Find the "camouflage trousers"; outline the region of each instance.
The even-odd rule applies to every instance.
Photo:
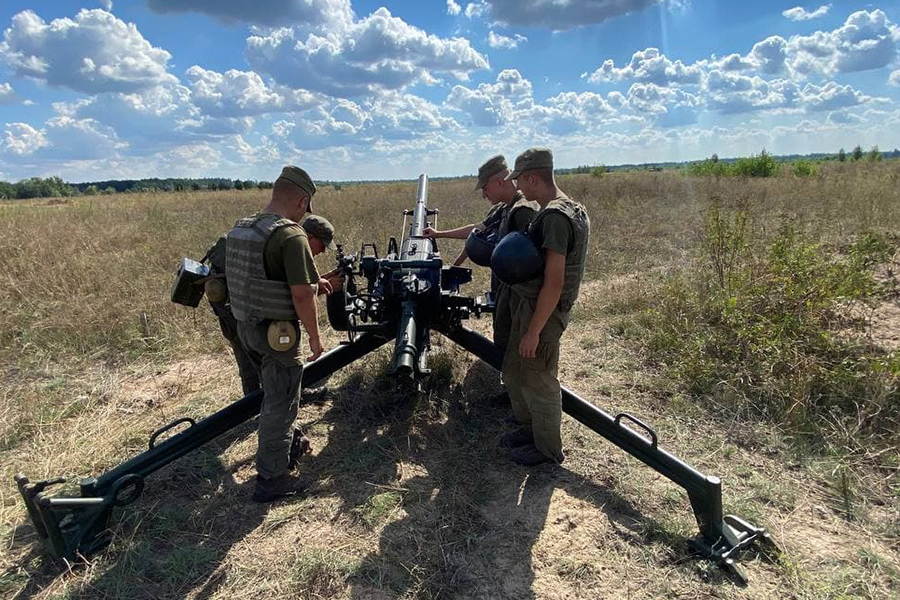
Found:
[[[268,321],[257,323],[247,323],[238,321],[237,326],[238,336],[250,360],[256,367],[260,375],[264,395],[258,421],[258,448],[256,457],[257,471],[262,478],[272,478],[287,473],[293,425],[299,406],[303,363],[300,351],[300,335],[293,348],[283,352],[275,351],[269,346],[267,337]]]
[[[261,388],[260,375],[258,369],[248,355],[238,336],[237,329],[237,322],[232,313],[229,305],[217,302],[210,302],[211,307],[218,318],[221,332],[231,346],[237,364],[243,392],[245,396]]]
[[[561,439],[561,390],[558,378],[558,366],[561,337],[568,324],[569,313],[555,309],[541,332],[535,358],[523,358],[518,351],[519,343],[526,332],[535,309],[536,299],[525,298],[514,292],[510,292],[509,299],[511,320],[508,344],[503,360],[502,375],[510,397],[514,417],[526,427],[531,427],[535,446],[545,455],[560,463],[564,458]]]

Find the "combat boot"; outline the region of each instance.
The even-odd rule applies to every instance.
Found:
[[[555,460],[547,456],[538,449],[533,443],[529,444],[517,447],[512,450],[511,455],[514,462],[524,466],[535,466],[552,462],[561,463],[564,459],[563,455],[559,460]]]
[[[289,454],[288,470],[292,471],[296,469],[299,463],[300,458],[306,453],[311,451],[311,445],[309,439],[305,437],[299,428],[294,428],[292,437],[292,441]]]
[[[310,475],[296,476],[289,474],[284,474],[273,478],[267,479],[257,476],[255,489],[251,499],[255,502],[265,503],[302,494],[313,482],[314,478]]]
[[[521,428],[505,434],[500,439],[500,446],[507,448],[516,448],[527,445],[533,445],[533,435],[530,428]]]

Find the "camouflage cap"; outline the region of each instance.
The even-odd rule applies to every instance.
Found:
[[[483,189],[491,177],[503,171],[509,169],[504,155],[497,155],[490,158],[483,164],[479,167],[477,183],[476,182],[475,191]]]
[[[302,222],[303,229],[310,235],[319,239],[325,244],[328,249],[332,250],[336,250],[336,245],[333,239],[335,230],[332,224],[323,217],[316,215],[308,215]]]
[[[516,159],[514,170],[505,178],[508,180],[516,179],[522,172],[537,169],[553,169],[553,158],[551,150],[547,148],[530,148],[521,153]]]
[[[316,186],[306,171],[296,166],[289,165],[284,167],[278,179],[284,179],[295,185],[307,193],[310,198],[310,206],[309,211],[311,211],[312,196],[316,193]]]

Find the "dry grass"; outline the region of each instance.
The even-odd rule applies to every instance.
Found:
[[[179,257],[197,256],[238,217],[264,205],[265,191],[80,198],[65,204],[35,201],[0,204],[0,577],[0,595],[18,598],[396,598],[570,598],[593,597],[890,598],[900,595],[897,480],[868,481],[877,474],[832,456],[810,455],[767,423],[737,422],[712,417],[647,367],[642,349],[629,340],[625,316],[639,310],[665,273],[691,262],[703,213],[713,196],[727,205],[750,204],[760,240],[787,217],[838,243],[861,230],[900,230],[900,164],[881,165],[835,165],[817,178],[738,181],[690,179],[667,173],[564,177],[561,187],[587,204],[595,226],[587,285],[564,348],[561,380],[607,409],[635,412],[656,425],[664,447],[725,481],[726,508],[769,527],[787,550],[776,565],[749,556],[750,588],[736,589],[714,567],[689,558],[682,541],[695,527],[683,492],[568,419],[563,426],[568,459],[563,470],[514,468],[495,444],[507,409],[485,401],[497,390],[493,373],[444,341],[437,349],[443,377],[424,397],[396,389],[380,375],[385,361],[380,354],[339,374],[300,413],[316,450],[303,466],[320,479],[308,498],[268,508],[249,504],[255,440],[250,423],[153,476],[143,499],[118,516],[115,541],[108,551],[70,569],[47,559],[35,543],[10,477],[19,469],[35,477],[98,473],[144,447],[149,432],[178,416],[204,416],[239,395],[236,374],[209,311],[172,306],[167,295]],[[413,198],[413,184],[350,186],[317,194],[315,205],[352,245],[400,234],[400,212]],[[456,226],[482,217],[487,205],[471,193],[471,181],[432,182],[431,205],[440,207],[442,226]],[[139,313],[149,315],[150,338],[141,336]],[[487,285],[483,269],[469,289],[473,293]],[[444,243],[444,255],[454,255],[460,244]]]

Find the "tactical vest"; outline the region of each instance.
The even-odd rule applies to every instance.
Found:
[[[590,231],[590,220],[583,206],[574,200],[562,196],[553,200],[535,216],[534,220],[530,223],[526,232],[538,248],[543,246],[541,224],[549,214],[556,213],[564,215],[571,225],[573,237],[571,246],[565,257],[564,281],[558,307],[563,312],[569,312],[577,298],[585,267]],[[514,291],[527,298],[537,298],[543,283],[543,275],[535,279],[513,286]]]
[[[505,213],[499,227],[499,239],[501,239],[506,235],[512,231],[513,219],[513,215],[520,210],[531,208],[536,214],[541,210],[540,205],[536,202],[526,199],[522,192],[518,191],[515,196],[512,203],[509,208]]]
[[[490,237],[491,234],[497,232],[508,211],[505,203],[499,203],[496,205],[492,206],[484,221],[480,229],[484,238]]]
[[[294,308],[290,289],[286,281],[267,280],[265,269],[264,249],[267,241],[273,232],[280,228],[297,224],[277,215],[265,214],[239,220],[227,235],[226,252],[226,274],[232,312],[237,320],[247,322],[256,322],[264,320],[296,320],[297,316]]]

